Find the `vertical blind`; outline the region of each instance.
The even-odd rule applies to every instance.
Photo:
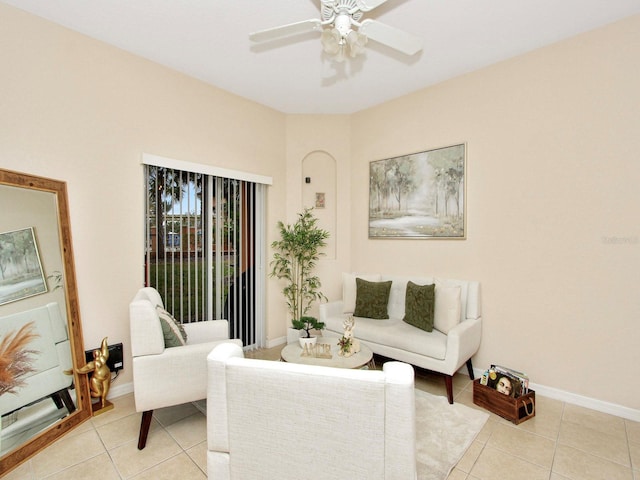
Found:
[[[146,208],[145,283],[157,289],[163,298],[167,310],[182,323],[196,322],[215,318],[224,318],[229,321],[230,337],[241,339],[246,347],[261,347],[264,342],[264,301],[265,267],[264,207],[265,183],[195,171],[193,165],[175,161],[158,161],[156,156],[144,157],[146,186]]]

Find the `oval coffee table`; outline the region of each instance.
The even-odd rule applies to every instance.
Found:
[[[373,359],[373,353],[370,348],[361,343],[359,352],[349,357],[345,357],[338,355],[339,349],[338,343],[338,338],[325,337],[318,337],[317,344],[329,344],[331,347],[332,358],[327,358],[308,356],[301,356],[303,350],[297,342],[286,345],[281,352],[281,360],[286,362],[310,365],[317,365],[341,368],[356,369],[366,367],[372,369],[376,368]]]

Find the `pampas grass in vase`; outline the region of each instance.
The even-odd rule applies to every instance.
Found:
[[[34,371],[31,355],[38,352],[26,348],[27,344],[39,335],[33,332],[34,326],[34,322],[29,322],[22,327],[18,332],[14,334],[10,333],[5,336],[0,343],[0,395],[7,393],[16,394],[18,388],[24,385],[23,377],[27,374]]]

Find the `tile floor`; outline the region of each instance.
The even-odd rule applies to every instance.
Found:
[[[537,396],[536,417],[517,426],[492,414],[485,427],[449,476],[449,480],[592,480],[640,480],[640,423]],[[114,399],[114,410],[93,418],[6,476],[4,480],[66,479],[111,480],[129,479],[140,480],[189,480],[206,479],[206,434],[205,415],[194,405],[190,404],[155,411],[146,449],[137,451],[137,438],[141,416],[135,412],[133,394]],[[420,371],[416,376],[417,388],[439,395],[445,395],[444,383],[440,377]],[[476,408],[472,401],[472,385],[467,376],[459,375],[454,379],[455,401]],[[278,359],[281,346],[247,354],[255,358]]]

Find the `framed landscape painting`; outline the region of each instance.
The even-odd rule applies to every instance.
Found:
[[[455,239],[466,239],[466,143],[370,162],[369,209],[369,238]]]
[[[47,292],[47,288],[39,255],[33,227],[15,231],[0,233],[0,305]]]

